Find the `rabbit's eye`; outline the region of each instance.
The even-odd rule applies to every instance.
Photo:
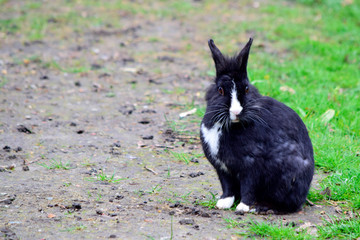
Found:
[[[219,94],[223,96],[224,96],[224,91],[222,87],[219,87],[218,90]]]
[[[249,91],[249,87],[247,85],[245,88],[245,93],[248,93]]]

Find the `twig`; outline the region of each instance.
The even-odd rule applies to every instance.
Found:
[[[38,159],[31,161],[26,160],[26,163],[24,160],[24,165],[29,165],[40,161],[44,159],[38,158],[40,159]]]
[[[311,201],[308,199],[306,199],[307,203],[311,206],[315,206],[315,204]]]
[[[6,203],[11,202],[15,200],[15,197],[11,197],[4,199],[0,200],[0,203]]]
[[[154,169],[149,168],[146,166],[144,166],[145,169],[151,172],[155,175],[158,175],[158,173],[153,170]]]

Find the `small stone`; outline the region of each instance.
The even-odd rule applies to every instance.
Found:
[[[238,211],[235,211],[235,215],[244,215],[244,211],[242,210]]]
[[[170,62],[174,62],[175,59],[173,57],[167,56],[158,56],[157,59],[161,61]]]
[[[30,129],[23,125],[18,125],[17,128],[18,131],[24,133],[29,134],[33,134],[33,133]]]
[[[145,140],[151,140],[155,137],[152,135],[145,135],[147,136],[142,136],[142,139]]]
[[[82,207],[80,203],[73,203],[72,206],[72,208],[76,210],[80,210]]]
[[[29,166],[27,165],[25,165],[22,167],[23,171],[29,171]]]
[[[4,146],[3,149],[5,152],[10,152],[11,151],[11,147],[9,146]]]
[[[202,172],[198,172],[196,173],[191,173],[188,175],[192,178],[193,178],[200,176],[205,174]]]
[[[102,73],[98,75],[98,78],[103,78],[112,76],[108,73]]]
[[[91,64],[91,70],[98,70],[102,68],[103,66],[99,64],[95,63],[93,64]]]
[[[267,216],[268,215],[273,215],[275,213],[274,210],[270,210],[272,209],[266,211]]]
[[[196,230],[200,230],[200,229],[199,225],[195,225],[192,227]]]
[[[99,209],[97,209],[96,212],[96,214],[101,215],[103,215],[103,211]]]
[[[289,222],[288,222],[284,225],[286,226],[295,227],[296,225],[297,224],[293,221]]]
[[[211,217],[209,213],[204,212],[204,213],[201,214],[201,218],[202,217],[210,218]]]
[[[168,207],[172,208],[176,208],[180,206],[181,206],[180,202],[178,201],[173,204]]]
[[[182,225],[194,225],[195,223],[196,222],[192,219],[183,219],[178,222]]]
[[[145,125],[150,123],[150,120],[148,119],[142,119],[142,120],[137,123],[139,123]]]
[[[141,113],[149,113],[153,114],[157,113],[156,110],[148,109],[144,109],[146,110],[142,110]]]
[[[22,149],[21,147],[17,147],[16,149],[15,147],[15,152],[19,152],[23,150]]]
[[[114,234],[112,234],[108,237],[111,238],[115,238],[118,237]]]
[[[135,106],[131,105],[125,105],[123,106],[119,109],[119,113],[120,112],[124,115],[130,115],[136,110]]]

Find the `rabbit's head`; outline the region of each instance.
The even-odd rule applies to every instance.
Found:
[[[216,46],[212,38],[208,42],[216,68],[216,75],[215,82],[209,90],[206,97],[208,104],[208,113],[212,115],[212,120],[215,122],[219,122],[225,126],[244,120],[245,121],[249,119],[246,108],[251,105],[250,103],[252,99],[258,95],[257,89],[249,83],[247,72],[247,65],[250,49],[253,40],[251,37],[248,42],[240,52],[240,53],[232,57],[224,56]]]

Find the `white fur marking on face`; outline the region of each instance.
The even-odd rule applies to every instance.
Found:
[[[233,122],[234,121],[237,119],[237,114],[238,116],[241,112],[243,108],[240,103],[237,97],[237,93],[236,86],[235,82],[233,82],[233,87],[231,93],[231,105],[229,110],[230,114],[230,118]]]
[[[220,124],[218,123],[216,123],[213,127],[209,129],[203,124],[202,123],[201,130],[205,141],[208,145],[210,150],[211,155],[215,158],[219,150],[219,139],[221,135]]]
[[[250,207],[242,202],[240,202],[240,204],[236,207],[236,211],[238,211],[249,212],[250,208]]]
[[[219,209],[226,209],[231,208],[232,204],[233,205],[235,198],[234,196],[230,196],[232,197],[228,197],[221,199],[218,200],[216,206]]]

